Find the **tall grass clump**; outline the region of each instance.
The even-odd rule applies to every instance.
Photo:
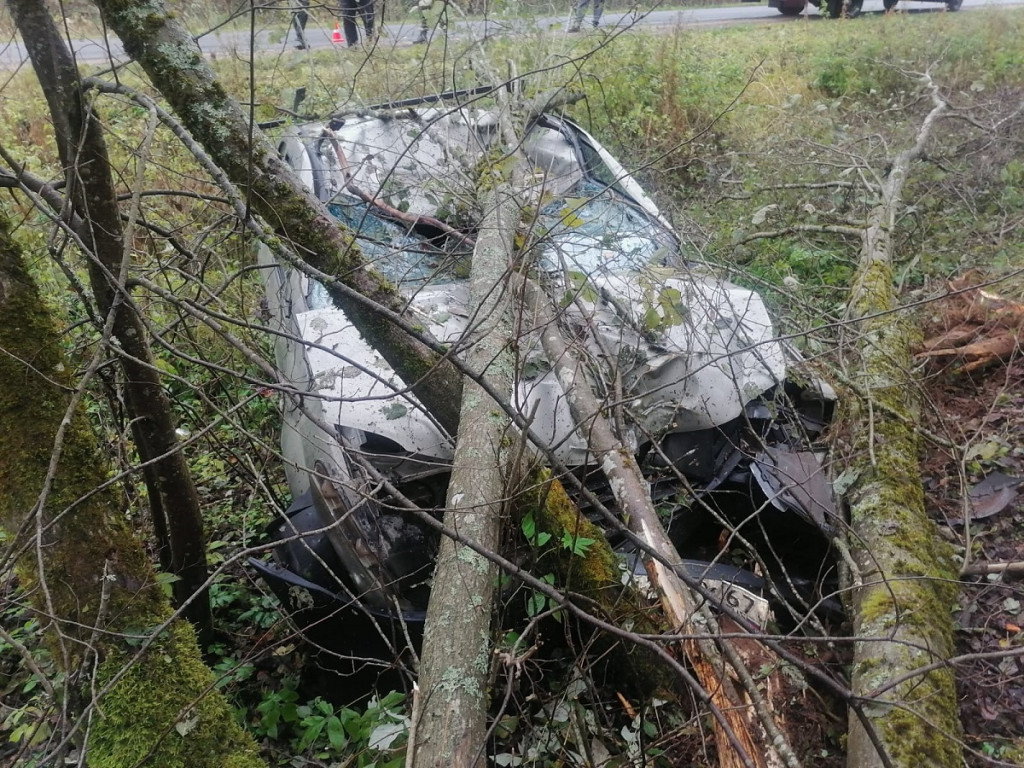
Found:
[[[635,159],[637,166],[661,172],[670,170],[692,181],[701,178],[702,170],[696,160],[703,154],[715,151],[719,123],[727,119],[734,97],[743,91],[749,64],[742,56],[729,54],[707,57],[699,35],[679,30],[671,35],[636,35],[619,39],[587,60],[579,73],[579,82],[589,97],[578,113],[616,152]]]

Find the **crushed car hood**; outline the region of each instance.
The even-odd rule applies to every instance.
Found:
[[[623,381],[623,395],[639,427],[632,443],[642,442],[641,435],[704,429],[737,418],[746,403],[781,381],[785,374],[785,351],[773,338],[773,328],[762,300],[753,292],[709,277],[669,277],[656,273],[594,276],[566,312],[565,323],[579,334],[590,360],[606,372],[597,382],[587,369],[578,373],[603,389],[608,374]],[[323,418],[329,422],[382,436],[419,455],[445,461],[452,459],[452,446],[383,358],[367,344],[341,310],[324,306],[295,316],[301,338],[308,343],[309,379],[323,403]],[[575,428],[562,387],[544,359],[537,338],[524,345],[525,365],[519,366],[516,407],[531,418],[533,428],[566,464],[577,465],[587,462],[586,442]],[[468,326],[468,286],[464,282],[422,287],[410,299],[410,310],[441,343],[457,343]]]

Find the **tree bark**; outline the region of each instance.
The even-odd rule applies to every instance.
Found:
[[[99,120],[83,102],[80,77],[71,54],[45,5],[33,0],[12,0],[10,6],[51,111],[59,155],[65,170],[67,196],[80,221],[78,236],[91,253],[86,255],[91,287],[102,316],[113,315],[112,332],[123,376],[127,408],[148,491],[149,504],[163,568],[178,577],[172,588],[177,602],[195,626],[204,647],[213,641],[213,622],[208,593],[204,588],[208,573],[202,515],[191,473],[177,440],[171,407],[149,348],[145,329],[131,302],[126,299],[124,266],[128,261],[120,214],[106,147]]]
[[[441,543],[428,606],[420,669],[413,754],[410,764],[418,768],[466,768],[487,763],[485,737],[489,695],[487,687],[491,663],[491,620],[497,571],[493,563],[464,545],[444,537]],[[463,390],[460,423],[444,523],[487,551],[498,551],[511,469],[502,445],[511,426],[508,416],[477,383],[468,380]],[[473,256],[469,288],[475,310],[470,325],[472,342],[463,358],[471,369],[482,373],[492,390],[511,396],[515,361],[510,350],[511,324],[508,279],[520,209],[510,185],[504,182],[481,197],[486,212]]]
[[[915,676],[914,670],[952,656],[952,611],[956,601],[956,573],[948,548],[925,513],[918,461],[917,413],[912,376],[911,330],[893,314],[898,307],[893,286],[891,232],[901,201],[904,181],[946,106],[928,77],[925,83],[935,105],[920,128],[915,145],[894,157],[881,190],[881,200],[869,215],[847,315],[856,325],[861,370],[859,385],[868,394],[865,402],[852,396],[844,399],[854,463],[849,470],[858,478],[847,495],[851,518],[850,550],[858,569],[850,597],[856,642],[851,682],[852,692],[864,702],[862,712],[870,727],[851,714],[847,764],[851,768],[934,766],[938,768],[953,768],[962,764],[957,700],[952,669],[940,668]]]
[[[113,488],[105,485],[108,475],[78,402],[59,344],[59,339],[4,220],[0,215],[0,489],[0,525],[10,533],[21,584],[33,600],[71,694],[70,711],[75,716],[63,745],[56,746],[39,764],[63,764],[62,751],[72,738],[79,744],[90,767],[148,765],[248,768],[261,766],[254,743],[237,724],[231,707],[215,689],[212,675],[201,661],[195,635],[188,621],[171,621],[172,611],[142,547],[130,532]]]
[[[457,432],[462,377],[451,362],[380,315],[380,307],[401,315],[406,304],[392,285],[366,266],[355,243],[318,199],[305,189],[255,125],[227,93],[205,61],[194,39],[160,0],[95,0],[107,24],[117,33],[127,51],[143,68],[185,125],[227,175],[244,192],[256,212],[266,220],[283,239],[291,242],[305,261],[323,273],[337,277],[350,291],[328,281],[327,290],[360,332],[406,382],[426,408],[452,436]]]

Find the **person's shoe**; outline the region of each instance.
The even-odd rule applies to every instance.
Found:
[[[580,30],[580,24],[573,24],[567,28],[566,33],[578,33]]]
[[[428,39],[428,35],[427,30],[421,29],[418,35],[411,43],[415,45],[420,44],[425,44]]]
[[[295,49],[300,50],[304,50],[308,48],[308,45],[304,43],[299,43],[294,46]]]

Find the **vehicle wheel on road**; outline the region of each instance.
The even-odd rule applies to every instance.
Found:
[[[785,16],[798,16],[804,11],[804,5],[799,4],[797,5],[784,5],[779,7],[778,9],[781,14]]]
[[[863,4],[863,0],[848,0],[844,7],[844,0],[828,0],[827,10],[828,14],[831,18],[839,18],[843,16],[847,18],[854,18],[859,15]],[[950,0],[951,2],[956,0]]]
[[[946,0],[946,7],[948,11],[953,12],[958,11],[961,7],[963,0]]]
[[[892,10],[897,4],[899,0],[883,0],[883,6],[886,11]]]

